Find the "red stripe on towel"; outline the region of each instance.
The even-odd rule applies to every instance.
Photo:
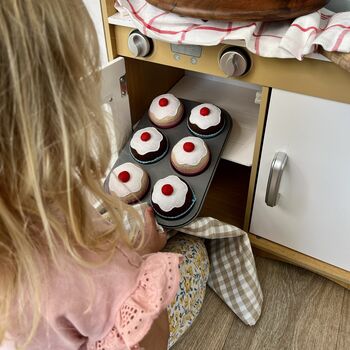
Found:
[[[260,53],[260,40],[264,29],[265,23],[263,22],[260,27],[258,33],[256,35],[257,38],[255,42],[255,50],[257,55],[261,54]]]
[[[162,12],[164,13],[161,13],[154,17],[149,21],[149,25],[152,25],[153,24],[155,20],[164,15],[168,13],[166,12]]]
[[[128,3],[131,9],[133,15],[148,29],[158,33],[163,34],[175,35],[181,33],[186,33],[189,31],[188,28],[180,31],[163,30],[155,27],[146,22],[142,17],[140,17],[138,13],[133,6],[129,0],[127,0]],[[229,32],[249,27],[256,25],[255,21],[254,23],[236,27],[230,27],[225,29],[211,26],[198,26],[197,24],[197,28],[194,29],[197,30],[211,30],[221,32]],[[194,28],[190,29],[193,30]]]
[[[198,25],[194,24],[190,26],[184,30],[179,41],[178,40],[179,44],[183,44],[181,43],[185,40],[186,34],[194,28],[198,26],[200,25]]]
[[[316,27],[312,26],[305,28],[299,25],[299,24],[294,23],[290,26],[295,27],[299,29],[304,32],[306,32],[310,30],[313,30],[317,32],[320,30]]]
[[[270,34],[257,34],[253,33],[253,36],[258,38],[259,37],[269,37],[281,39],[284,37]]]
[[[332,51],[337,51],[339,48],[346,34],[349,33],[350,29],[344,29],[340,35],[339,36],[333,48],[332,47]]]
[[[306,32],[310,30],[315,30],[317,32],[323,31],[327,31],[329,29],[336,27],[338,27],[346,29],[350,29],[350,26],[346,26],[341,24],[335,24],[328,27],[323,30],[313,26],[307,27],[305,28],[299,25],[300,24],[293,23],[291,26],[295,27],[303,31],[304,32]]]

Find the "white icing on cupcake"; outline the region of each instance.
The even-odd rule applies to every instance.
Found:
[[[163,212],[169,212],[175,208],[179,208],[183,206],[185,202],[187,194],[189,190],[188,186],[178,177],[173,175],[167,177],[159,180],[155,183],[154,188],[152,194],[152,202],[158,205]],[[173,188],[173,192],[169,195],[163,194],[162,189],[164,185],[169,185]]]
[[[198,165],[203,158],[207,155],[208,151],[207,147],[205,143],[201,138],[189,136],[182,139],[174,146],[172,152],[177,163],[183,165]],[[193,151],[191,147],[187,148],[185,147],[193,143]]]
[[[135,193],[141,190],[142,184],[142,179],[144,172],[140,167],[132,163],[128,162],[123,164],[122,164],[114,169],[110,176],[109,181],[109,190],[114,193],[119,197],[123,198],[131,193]],[[126,171],[129,175],[129,180],[125,181],[128,177],[125,173]],[[126,175],[124,178],[120,174],[123,173],[122,175]]]
[[[180,102],[174,95],[170,94],[164,94],[155,98],[152,102],[149,110],[154,116],[154,118],[160,120],[170,116],[174,116],[177,115],[179,109],[181,104]],[[160,100],[165,101],[164,98],[165,99],[169,102],[167,104],[162,106],[160,102]]]
[[[213,126],[215,126],[219,124],[221,120],[221,110],[216,106],[212,104],[205,103],[197,106],[191,110],[191,113],[189,118],[189,122],[196,125],[203,130],[205,130]],[[209,109],[209,114],[207,115],[201,115],[201,111],[204,107],[205,110],[205,108]]]
[[[148,153],[158,151],[160,147],[160,144],[164,137],[163,136],[156,128],[152,127],[146,127],[148,128],[141,129],[135,132],[130,142],[130,147],[134,149],[138,154],[143,155],[144,155]],[[147,132],[151,136],[148,140],[146,136],[146,138],[143,138],[145,140],[142,140],[142,134],[143,135],[147,134]]]

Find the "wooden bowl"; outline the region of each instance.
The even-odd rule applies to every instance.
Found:
[[[279,21],[298,17],[315,11],[321,8],[327,4],[330,0],[213,0],[194,0],[190,1],[186,0],[146,0],[151,4],[164,10],[184,16],[206,19],[234,21]]]

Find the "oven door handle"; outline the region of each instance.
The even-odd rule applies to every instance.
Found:
[[[286,165],[288,158],[287,154],[283,152],[277,152],[274,157],[271,164],[269,176],[267,185],[265,198],[265,202],[268,206],[272,207],[276,206],[278,197],[280,184],[284,169]]]

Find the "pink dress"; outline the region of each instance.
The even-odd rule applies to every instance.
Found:
[[[106,265],[92,269],[79,267],[63,259],[59,271],[50,271],[43,297],[43,306],[42,317],[37,331],[34,338],[28,348],[30,350],[116,350],[137,349],[139,343],[149,331],[153,322],[159,315],[174,299],[178,289],[180,276],[179,266],[182,256],[178,254],[168,253],[156,253],[141,257],[139,254],[120,244],[113,259]],[[90,258],[94,259],[93,253],[88,253]]]

